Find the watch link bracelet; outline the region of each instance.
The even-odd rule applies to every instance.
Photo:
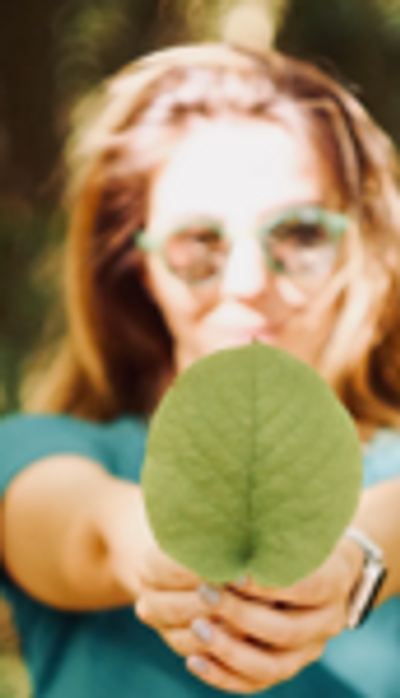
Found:
[[[351,528],[346,529],[345,536],[355,542],[363,552],[364,560],[362,575],[351,596],[348,612],[347,627],[353,629],[360,625],[367,617],[372,608],[373,603],[382,585],[387,573],[383,558],[383,551],[362,532],[355,528]]]

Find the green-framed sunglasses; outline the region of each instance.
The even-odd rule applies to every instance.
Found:
[[[344,213],[328,210],[318,206],[308,205],[290,208],[275,215],[260,223],[252,233],[252,237],[258,240],[264,252],[266,261],[270,269],[275,273],[286,275],[299,282],[313,279],[329,272],[335,263],[340,241],[350,223],[350,217]],[[191,220],[185,220],[181,226],[160,236],[153,236],[144,231],[135,234],[134,241],[139,249],[160,254],[170,271],[188,284],[201,284],[218,278],[224,269],[234,241],[233,237],[216,221],[205,218],[195,218]]]

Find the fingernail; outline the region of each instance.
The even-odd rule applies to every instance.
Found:
[[[197,673],[202,674],[206,673],[208,669],[208,662],[204,658],[197,656],[190,656],[187,661],[188,667]]]
[[[202,599],[208,604],[212,606],[216,606],[219,602],[221,598],[221,592],[217,589],[207,584],[203,583],[198,587],[198,592]]]
[[[202,619],[198,618],[193,621],[191,625],[191,628],[193,632],[202,642],[207,643],[211,642],[213,632],[212,628],[208,622]]]

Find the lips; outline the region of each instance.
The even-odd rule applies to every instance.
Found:
[[[263,328],[251,328],[241,329],[235,328],[235,330],[226,330],[218,343],[219,347],[228,347],[248,345],[254,341],[258,341],[267,344],[276,344],[278,339],[277,332],[265,327]]]
[[[285,330],[291,314],[286,313],[284,317],[277,319],[268,318],[257,312],[250,313],[248,308],[244,309],[238,305],[227,304],[221,306],[208,316],[206,322],[207,332],[210,338],[214,338],[213,344],[217,344],[218,348],[246,345],[251,343],[257,341],[267,344],[278,344],[282,335]]]

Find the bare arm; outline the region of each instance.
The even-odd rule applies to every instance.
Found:
[[[191,599],[190,609],[196,615],[204,606],[196,592],[200,579],[170,559],[159,549],[147,521],[140,487],[114,477],[108,473],[97,463],[78,456],[54,456],[32,464],[13,481],[7,492],[4,503],[4,557],[7,570],[17,583],[31,595],[48,604],[62,609],[81,610],[108,608],[134,603],[150,592],[162,593],[162,606],[170,607],[170,591],[183,595],[183,603],[187,606],[187,597]],[[162,631],[164,622],[161,617],[157,630]]]
[[[294,674],[320,654],[328,638],[340,632],[345,622],[348,594],[361,569],[361,554],[350,540],[342,541],[324,566],[309,578],[286,590],[260,589],[251,582],[237,593],[229,589],[220,589],[219,600],[209,606],[198,588],[201,580],[171,562],[156,546],[146,523],[140,488],[112,477],[97,464],[78,457],[54,457],[35,464],[18,476],[10,487],[5,502],[5,565],[19,584],[32,594],[46,602],[63,608],[86,609],[116,606],[137,601],[142,618],[160,632],[175,651],[187,657],[197,656],[207,663],[200,676],[207,682],[222,688],[249,692],[272,685]],[[397,552],[400,541],[400,479],[376,486],[364,493],[354,522],[383,548],[390,573],[381,594],[380,601],[400,591],[400,564]],[[205,643],[192,631],[194,619],[208,620],[211,640]],[[248,638],[260,640],[266,649],[262,651],[248,642]],[[288,610],[279,610],[274,601],[289,602]],[[189,667],[198,674],[199,667],[189,660]]]
[[[378,484],[364,491],[353,524],[366,534],[382,548],[388,573],[377,600],[377,605],[394,595],[400,595],[400,478]]]
[[[139,500],[139,489],[129,483],[120,481],[110,475],[99,464],[77,456],[54,456],[33,464],[17,476],[7,492],[4,505],[5,537],[5,563],[10,575],[29,593],[43,601],[62,608],[96,608],[113,606],[131,602],[135,592],[134,566],[129,590],[119,579],[111,566],[119,545],[124,549],[130,563],[135,555],[135,531]]]

